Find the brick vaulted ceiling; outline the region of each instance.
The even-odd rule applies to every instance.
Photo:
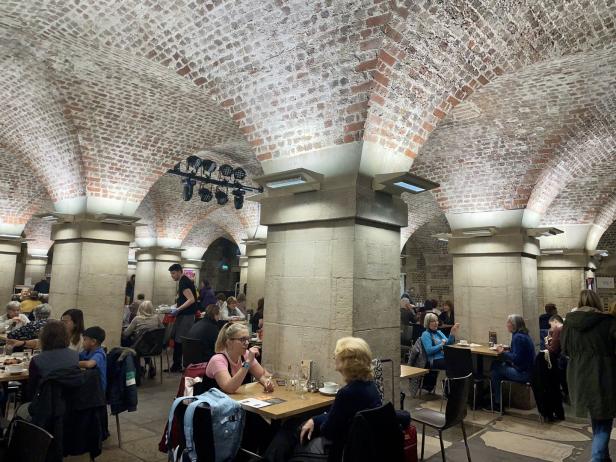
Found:
[[[530,207],[549,221],[610,222],[616,202],[606,166],[614,155],[613,134],[615,11],[613,0],[527,1],[454,0],[441,3],[391,0],[258,1],[149,0],[5,1],[0,6],[0,99],[0,147],[19,164],[25,166],[54,202],[84,195],[142,203],[138,210],[151,225],[140,232],[173,233],[183,239],[209,209],[196,213],[188,206],[178,208],[190,214],[179,219],[188,226],[176,226],[179,194],[165,203],[163,172],[186,155],[206,150],[214,157],[259,172],[259,160],[294,155],[337,144],[361,140],[373,142],[394,153],[416,159],[413,169],[443,183],[434,198],[443,211],[479,211]],[[36,205],[27,201],[0,210],[3,221],[26,222]],[[10,197],[31,194],[27,180],[16,185]],[[411,224],[431,219],[410,216]]]

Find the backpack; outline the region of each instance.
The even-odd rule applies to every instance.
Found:
[[[198,407],[205,407],[209,409],[212,433],[212,441],[214,448],[215,462],[233,461],[240,447],[245,418],[245,412],[238,403],[217,389],[210,389],[205,394],[189,397],[181,397],[174,400],[168,418],[167,428],[171,429],[176,412],[176,408],[183,402],[190,402],[184,412],[183,423],[185,446],[181,454],[178,453],[182,448],[168,446],[168,461],[180,460],[193,462],[197,461],[197,454],[194,442],[194,432],[193,421],[195,413]],[[168,431],[167,438],[171,439],[171,431]]]

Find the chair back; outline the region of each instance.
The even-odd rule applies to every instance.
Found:
[[[342,460],[346,462],[357,462],[381,460],[386,461],[403,461],[403,435],[392,403],[388,403],[383,406],[358,412],[353,419],[344,448]],[[333,458],[327,458],[331,462]]]
[[[145,332],[138,338],[133,347],[139,357],[148,356],[157,356],[163,353],[164,340],[166,329],[164,328],[156,328]]]
[[[413,334],[413,326],[409,325],[404,325],[401,327],[401,331],[400,344],[404,346],[412,346]]]
[[[472,372],[466,376],[462,377],[451,378],[449,381],[449,393],[446,408],[446,421],[444,429],[459,424],[465,418],[467,411],[467,403],[472,384]]]
[[[421,324],[414,324],[411,326],[412,330],[411,339],[411,344],[414,344],[416,340],[420,337],[425,330],[425,327]]]
[[[23,420],[14,420],[11,425],[7,450],[7,460],[11,461],[28,462],[43,462],[46,460],[49,447],[53,440],[53,436],[42,428]]]
[[[449,378],[457,378],[464,377],[473,372],[472,354],[470,348],[462,348],[447,346],[444,350],[444,354],[446,366],[446,376]]]
[[[191,364],[197,364],[202,363],[207,361],[206,355],[204,351],[204,348],[199,339],[195,339],[186,337],[182,337],[182,359],[184,368],[188,367]]]

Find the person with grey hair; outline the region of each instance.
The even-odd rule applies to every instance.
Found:
[[[29,323],[28,317],[20,312],[20,302],[16,301],[10,301],[6,306],[6,314],[0,316],[0,332],[4,333],[8,333]]]
[[[421,341],[431,370],[439,369],[445,371],[444,346],[455,343],[455,336],[459,328],[459,324],[454,324],[448,337],[438,329],[439,320],[436,314],[430,312],[425,315],[424,322],[425,331],[421,334]],[[423,388],[430,391],[435,388],[438,372],[434,371],[425,376],[423,380]]]
[[[35,319],[36,320],[14,330],[7,335],[8,339],[7,343],[11,344],[15,348],[20,348],[25,347],[34,348],[38,348],[38,338],[40,330],[46,325],[51,314],[51,307],[47,304],[42,304],[35,307],[33,311]]]
[[[526,383],[530,381],[535,355],[535,349],[533,341],[529,334],[522,316],[517,314],[512,314],[508,316],[506,324],[507,330],[512,333],[511,346],[507,348],[501,345],[496,346],[496,350],[501,356],[502,361],[495,361],[492,363],[491,378],[494,408],[500,408],[500,384],[502,380],[507,380],[520,383]]]

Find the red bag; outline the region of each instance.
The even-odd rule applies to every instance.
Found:
[[[404,456],[404,462],[418,462],[417,449],[417,431],[415,426],[409,425],[403,432],[404,440],[403,444]]]

